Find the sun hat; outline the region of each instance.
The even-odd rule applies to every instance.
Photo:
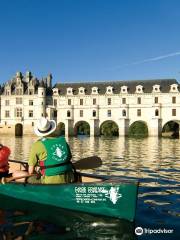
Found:
[[[41,117],[34,128],[34,131],[37,136],[42,137],[40,136],[45,136],[49,135],[56,130],[56,122],[53,120],[49,120],[44,117],[42,117],[42,119]]]

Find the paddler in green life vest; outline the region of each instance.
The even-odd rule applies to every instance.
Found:
[[[72,155],[68,144],[63,136],[57,137],[53,137],[52,133],[53,134],[56,129],[56,122],[53,120],[49,120],[43,117],[38,121],[38,122],[34,129],[36,135],[41,138],[33,144],[31,149],[28,163],[29,167],[28,170],[29,174],[33,174],[35,171],[35,167],[39,165],[41,178],[39,180],[34,177],[29,177],[28,182],[32,183],[36,183],[40,182],[44,184],[70,183],[74,181],[74,173],[72,165],[71,160]]]

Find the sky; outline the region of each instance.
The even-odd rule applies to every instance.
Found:
[[[76,82],[130,80],[139,80],[169,78],[175,78],[180,81],[180,0],[0,0],[0,83],[6,82],[12,78],[18,70],[24,74],[27,71],[31,71],[34,76],[41,78],[46,76],[51,72],[53,77],[53,83],[60,82]]]

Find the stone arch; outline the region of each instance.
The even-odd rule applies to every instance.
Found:
[[[90,133],[90,124],[86,121],[79,121],[75,123],[74,128],[74,134],[75,136],[80,135],[88,135],[89,137]]]
[[[180,121],[176,120],[170,120],[168,121],[163,125],[162,130],[162,136],[164,137],[168,137],[179,138],[180,125]]]
[[[132,123],[129,128],[128,132],[128,136],[133,137],[147,137],[148,135],[148,126],[146,122],[144,121],[136,121]]]
[[[17,123],[15,126],[15,136],[20,137],[24,136],[23,135],[23,125],[21,123]]]
[[[58,136],[65,135],[65,124],[63,122],[59,122],[57,125],[56,132],[55,130],[54,135]]]
[[[100,126],[100,135],[109,136],[119,136],[119,129],[118,125],[115,121],[109,120],[105,120],[107,121],[102,122]]]

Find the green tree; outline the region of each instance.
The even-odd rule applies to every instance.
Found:
[[[148,130],[147,126],[144,122],[138,121],[136,122],[135,122],[130,126],[128,136],[131,137],[147,137],[148,135]]]
[[[100,131],[101,131],[101,135],[108,136],[119,136],[119,130],[117,124],[111,121],[106,121],[106,122],[102,124]]]
[[[77,134],[84,135],[90,135],[90,127],[88,123],[86,122],[81,122],[77,127]]]

